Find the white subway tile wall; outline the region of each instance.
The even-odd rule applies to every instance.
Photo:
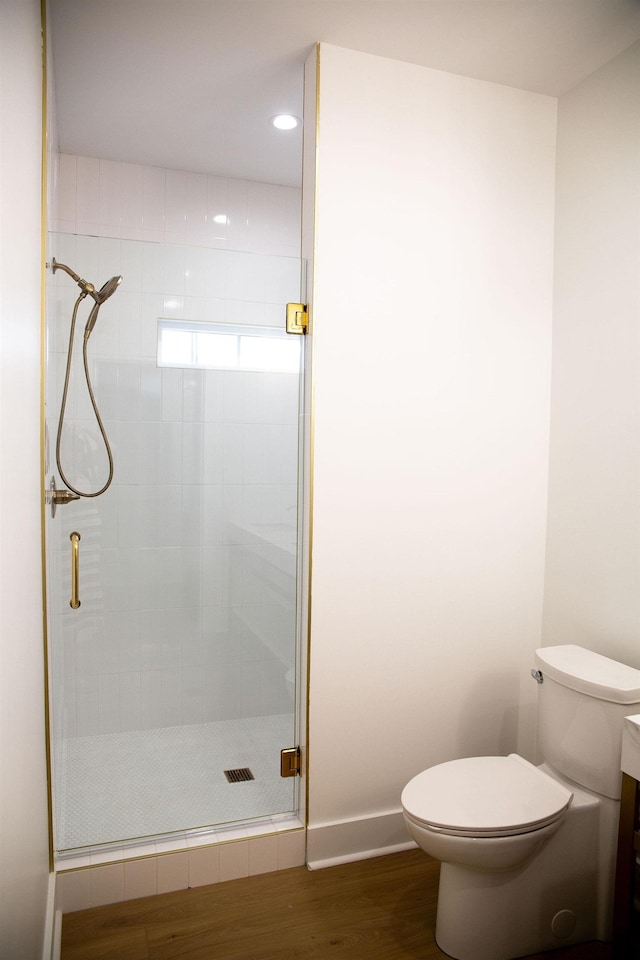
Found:
[[[51,231],[109,238],[126,239],[239,251],[285,257],[300,257],[300,213],[301,191],[297,188],[223,178],[202,174],[60,154],[55,187],[57,206],[56,215],[50,224]]]
[[[57,217],[50,243],[51,254],[97,286],[119,273],[125,280],[103,307],[87,350],[94,388],[115,459],[114,483],[105,495],[62,507],[50,527],[49,611],[60,642],[52,644],[52,680],[64,706],[54,717],[56,739],[281,713],[293,709],[286,675],[294,663],[298,397],[297,375],[161,368],[156,365],[158,317],[282,325],[284,302],[300,298],[300,192],[296,189],[66,155],[59,156]],[[81,356],[75,355],[61,445],[63,466],[73,484],[92,491],[104,483],[108,467],[81,374]],[[60,270],[49,283],[48,387],[49,475],[55,472],[53,455],[72,310],[78,290]],[[69,532],[81,531],[81,609],[69,609]],[[82,329],[89,306],[82,304],[77,324]],[[268,578],[259,571],[267,563]]]

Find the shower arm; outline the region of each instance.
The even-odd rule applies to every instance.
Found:
[[[82,291],[82,299],[88,295],[93,295],[95,292],[95,286],[89,282],[79,277],[71,268],[64,264],[59,262],[54,258],[52,258],[51,265],[53,274],[59,269],[61,269],[67,273],[78,285]]]

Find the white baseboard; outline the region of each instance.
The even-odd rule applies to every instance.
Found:
[[[60,960],[61,956],[62,925],[63,915],[61,910],[56,910],[54,924],[54,932],[51,956],[51,960]]]
[[[56,873],[50,873],[48,882],[47,899],[42,955],[42,960],[60,960],[61,952],[62,920],[62,912],[56,908]]]
[[[371,816],[315,825],[309,824],[307,832],[307,866],[312,870],[415,848],[416,844],[409,837],[401,809]]]

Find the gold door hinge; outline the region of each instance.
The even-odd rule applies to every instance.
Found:
[[[295,747],[281,750],[281,777],[285,778],[288,777],[299,776],[301,771],[301,752],[299,747]]]
[[[308,312],[306,304],[296,303],[287,303],[286,308],[286,332],[289,334],[306,334],[308,327]]]

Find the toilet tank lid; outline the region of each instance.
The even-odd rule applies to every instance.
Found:
[[[542,674],[569,688],[593,697],[615,703],[626,704],[640,704],[640,670],[631,667],[576,645],[570,644],[536,649],[535,661]]]

